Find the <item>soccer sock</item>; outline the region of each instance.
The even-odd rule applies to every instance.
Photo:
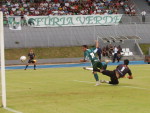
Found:
[[[96,81],[99,81],[99,78],[97,73],[93,75],[95,76],[94,77]]]
[[[28,65],[26,65],[25,70],[27,69]]]
[[[36,69],[36,65],[34,65],[34,69]]]

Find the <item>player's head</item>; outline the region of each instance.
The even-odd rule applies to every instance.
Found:
[[[128,65],[129,64],[129,60],[127,59],[124,60],[124,65]]]
[[[82,50],[85,51],[89,48],[88,47],[87,45],[82,45]]]
[[[33,51],[34,50],[30,49],[30,53],[33,53]]]

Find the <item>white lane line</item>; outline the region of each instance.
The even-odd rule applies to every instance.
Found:
[[[5,110],[15,113],[22,113],[24,112],[17,111],[13,109],[7,107],[3,109],[5,109]]]
[[[137,87],[131,86],[118,86],[121,87],[125,87],[137,89],[146,90],[150,90],[150,89],[146,88]],[[85,81],[73,80],[73,81],[77,82],[88,83],[92,83],[92,84],[96,82],[93,82]],[[106,84],[109,85],[111,84]]]

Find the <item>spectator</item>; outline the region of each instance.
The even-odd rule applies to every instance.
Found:
[[[109,55],[111,58],[113,51],[114,47],[110,44],[109,47]]]
[[[117,58],[118,61],[118,54],[117,56],[118,50],[116,46],[114,46],[114,50],[113,63],[114,63]]]
[[[135,16],[136,12],[135,9],[132,9],[130,14],[132,15],[130,16]]]
[[[117,47],[119,52],[122,52],[122,47],[120,45]]]
[[[145,23],[145,21],[146,11],[143,10],[141,13],[142,17],[142,22]]]
[[[120,45],[116,48],[118,49],[117,56],[117,58],[118,62],[119,62],[122,56],[121,55],[122,49]]]
[[[105,56],[107,56],[107,52],[105,47],[103,47],[102,51],[102,55]]]

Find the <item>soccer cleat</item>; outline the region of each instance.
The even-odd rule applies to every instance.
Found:
[[[108,83],[108,81],[104,80],[100,80],[100,83]]]
[[[100,82],[98,80],[95,85],[95,86],[99,86],[100,84]]]
[[[106,63],[112,62],[112,60],[105,60]]]

